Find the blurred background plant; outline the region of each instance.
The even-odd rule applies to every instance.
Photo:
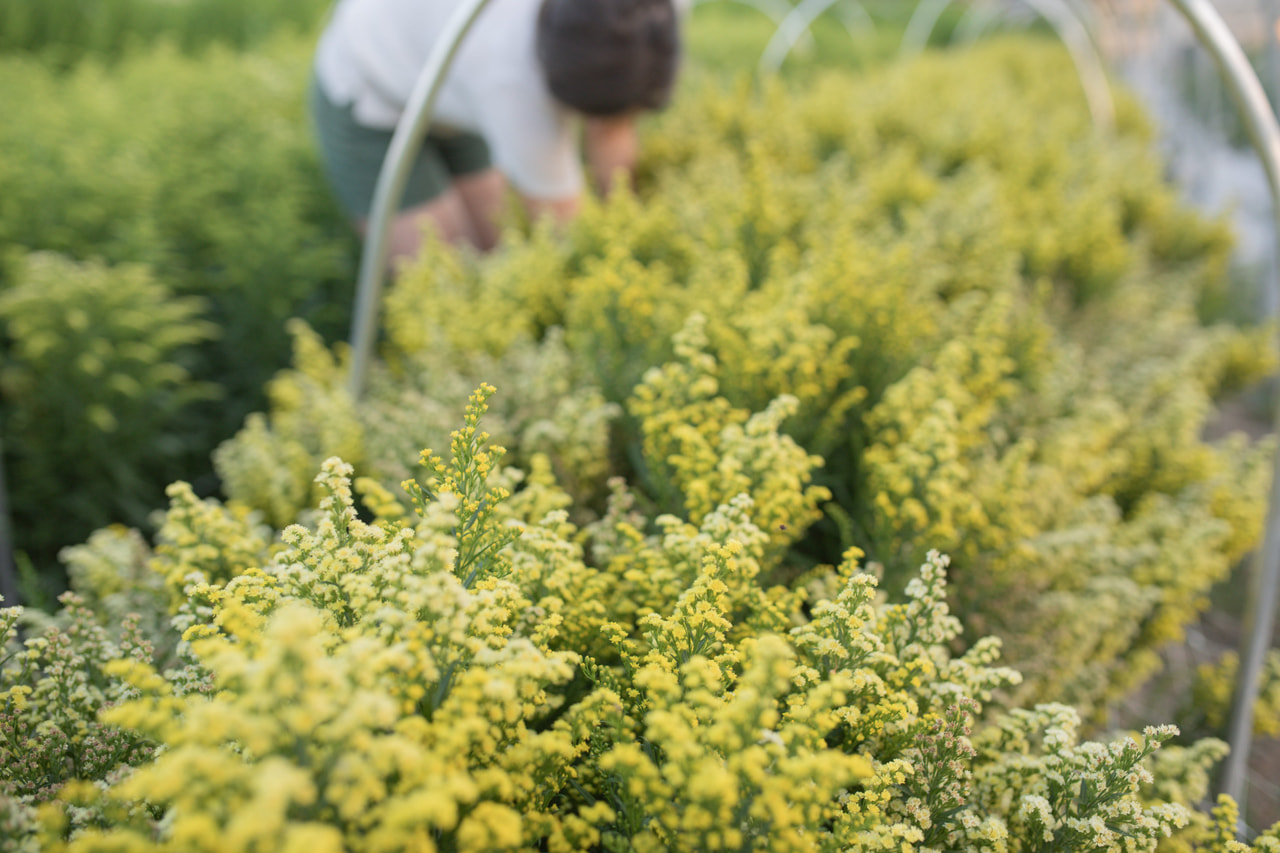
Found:
[[[35,567],[48,596],[61,588],[55,553],[108,522],[142,525],[170,480],[189,479],[205,494],[217,488],[208,462],[211,449],[265,403],[261,388],[288,359],[287,318],[300,316],[331,341],[345,335],[357,252],[355,241],[320,179],[302,103],[309,45],[293,37],[249,55],[214,46],[197,59],[164,45],[122,56],[109,70],[91,56],[71,70],[53,70],[36,56],[0,56],[0,84],[11,119],[0,124],[0,250],[0,300],[6,306],[0,338],[7,379],[1,391],[0,424],[18,549]],[[80,348],[89,340],[109,357]],[[155,395],[158,381],[165,383],[163,404]]]
[[[253,48],[280,31],[310,32],[332,0],[39,0],[0,0],[0,53],[29,53],[54,68],[66,69],[87,58],[112,63],[137,50],[153,47],[158,41],[167,41],[187,53],[200,54],[215,45],[239,49]]]
[[[828,465],[817,477],[838,499],[794,554],[793,567],[829,560],[850,542],[866,547],[894,591],[927,547],[954,550],[963,580],[952,593],[972,632],[1007,631],[1033,691],[1061,685],[1096,724],[1188,626],[1256,534],[1260,447],[1199,440],[1212,409],[1266,369],[1268,331],[1252,328],[1254,281],[1226,268],[1232,240],[1225,219],[1203,220],[1181,204],[1150,155],[1157,140],[1133,101],[1122,97],[1119,142],[1109,151],[1090,133],[1068,65],[1051,39],[1035,41],[1034,59],[980,59],[961,70],[934,58],[853,91],[823,74],[834,67],[870,74],[896,56],[914,3],[866,0],[876,27],[852,34],[834,12],[823,16],[781,69],[787,88],[748,79],[775,25],[756,10],[728,2],[700,3],[688,32],[690,102],[651,125],[637,205],[625,197],[586,216],[563,247],[536,233],[517,236],[506,256],[474,267],[445,253],[391,297],[386,365],[358,410],[341,398],[342,348],[358,249],[321,183],[301,106],[312,40],[327,1],[0,0],[0,86],[8,112],[0,128],[0,439],[30,601],[50,607],[65,581],[57,552],[111,521],[146,529],[165,483],[183,478],[203,497],[219,489],[209,452],[257,412],[217,457],[228,491],[279,525],[310,503],[318,462],[337,451],[392,488],[422,446],[438,445],[473,382],[507,376],[490,418],[515,463],[565,484],[580,518],[602,510],[609,471],[637,476],[640,500],[680,513],[706,499],[682,493],[696,479],[639,462],[639,419],[625,408],[646,369],[672,361],[672,340],[693,308],[712,316],[706,354],[728,412],[759,411],[775,393],[795,391],[799,410],[784,430]],[[1230,660],[1201,674],[1195,731],[1216,732]],[[928,37],[939,46],[965,30],[965,5],[952,4]],[[1186,96],[1201,92],[1201,78],[1170,74]],[[469,306],[492,294],[493,311],[475,323]]]

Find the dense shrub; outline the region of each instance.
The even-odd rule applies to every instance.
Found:
[[[365,400],[347,397],[344,352],[295,321],[295,364],[269,384],[270,407],[217,452],[226,504],[176,483],[153,547],[123,528],[105,529],[66,555],[77,587],[64,612],[21,644],[6,616],[1,710],[14,737],[1,745],[14,768],[0,783],[0,821],[18,845],[55,850],[691,850],[1240,851],[1234,803],[1196,813],[1225,745],[1212,739],[1171,745],[1174,728],[1099,732],[1106,703],[1149,673],[1157,650],[1202,608],[1207,589],[1257,537],[1269,447],[1199,439],[1215,393],[1261,375],[1273,363],[1265,331],[1207,324],[1198,313],[1220,285],[1227,237],[1176,206],[1131,110],[1117,139],[1090,133],[1064,58],[1008,43],[852,80],[837,75],[800,90],[691,90],[649,135],[638,194],[591,207],[567,235],[510,232],[504,253],[479,259],[435,247],[388,294],[384,345]],[[447,433],[451,413],[486,375],[503,378],[489,421],[500,449],[480,429],[492,388],[471,394],[462,429]],[[77,697],[66,723],[47,706]],[[1253,849],[1280,850],[1276,829]],[[89,736],[113,749],[73,750]]]
[[[954,557],[952,602],[972,633],[1002,635],[1028,699],[1065,701],[1095,715],[1154,671],[1158,651],[1205,607],[1207,591],[1258,538],[1271,445],[1199,439],[1215,394],[1261,375],[1274,363],[1267,331],[1204,324],[1196,311],[1223,282],[1228,236],[1179,208],[1151,153],[1150,138],[1130,104],[1121,111],[1121,135],[1105,139],[1091,130],[1068,62],[1038,47],[1006,43],[851,79],[836,75],[797,89],[689,91],[647,138],[639,194],[589,209],[564,241],[542,232],[509,235],[505,254],[475,261],[438,249],[399,280],[386,301],[384,360],[359,406],[346,399],[337,362],[313,348],[277,384],[277,405],[218,454],[228,493],[284,523],[314,498],[306,473],[334,452],[389,489],[404,476],[415,446],[440,446],[440,404],[489,376],[505,376],[514,387],[576,389],[577,404],[539,390],[501,404],[539,409],[538,414],[496,418],[494,433],[522,461],[542,450],[583,509],[598,508],[598,473],[569,456],[585,442],[635,482],[640,501],[696,523],[753,477],[786,478],[806,453],[822,458],[802,505],[769,509],[768,531],[796,551],[788,567],[832,563],[856,545],[897,595],[932,546]],[[803,453],[753,457],[735,450],[744,435],[779,424]],[[636,389],[656,369],[678,379],[658,398]],[[788,532],[821,512],[824,517],[798,542]]]
[[[775,532],[754,522],[760,507],[808,505],[811,459],[793,458],[794,479],[755,478],[696,524],[635,511],[627,487],[616,482],[607,514],[581,529],[560,509],[572,499],[552,483],[521,479],[478,429],[490,388],[479,390],[445,456],[427,453],[406,501],[385,500],[372,524],[358,519],[348,464],[330,458],[315,482],[322,497],[308,524],[286,527],[268,556],[253,522],[175,488],[169,543],[147,561],[153,590],[182,574],[186,593],[170,602],[187,666],[162,670],[132,622],[115,642],[68,597],[69,628],[13,644],[11,610],[1,626],[13,655],[5,666],[0,719],[15,736],[1,740],[0,814],[7,814],[11,843],[53,851],[752,850],[1152,850],[1172,833],[1180,848],[1241,853],[1229,800],[1212,817],[1192,812],[1221,742],[1156,751],[1174,732],[1166,726],[1094,743],[1079,739],[1080,718],[1065,704],[1010,707],[1005,689],[1019,680],[1016,671],[996,666],[1000,643],[987,637],[959,656],[950,649],[961,628],[946,606],[946,559],[931,552],[899,603],[887,603],[853,552],[796,587],[769,585],[764,578],[779,574]],[[116,577],[139,579],[137,541],[118,531],[103,534],[76,554],[87,595],[100,596]],[[26,759],[65,743],[68,729],[114,745],[111,760],[45,769]],[[760,423],[739,440],[766,451],[796,447],[770,424]],[[642,386],[659,400],[678,377],[656,372]],[[1253,849],[1275,851],[1280,840],[1268,834]]]
[[[163,39],[193,54],[215,44],[243,49],[260,43],[279,30],[313,31],[329,4],[327,0],[113,0],[0,0],[0,52],[19,52],[32,54],[56,68],[65,68],[87,57],[114,62],[134,49],[151,46]]]
[[[0,424],[13,503],[13,521],[26,543],[57,535],[72,543],[111,518],[141,526],[163,497],[163,484],[191,471],[208,447],[194,438],[202,433],[193,413],[195,403],[215,396],[212,386],[191,380],[194,347],[215,337],[218,329],[201,317],[203,304],[197,297],[176,297],[142,266],[106,266],[99,262],[74,263],[56,255],[34,254],[15,261],[11,286],[0,291],[0,324],[10,341],[0,365]]]
[[[356,249],[320,178],[302,109],[308,45],[292,41],[256,57],[216,51],[196,62],[164,49],[123,62],[109,72],[88,63],[66,76],[55,76],[33,60],[0,59],[0,90],[4,90],[7,120],[0,124],[0,248],[58,253],[87,267],[41,261],[41,280],[23,283],[23,250],[0,253],[0,295],[9,306],[0,325],[1,357],[29,378],[47,368],[39,359],[59,359],[60,381],[9,382],[3,390],[3,442],[14,506],[20,515],[18,546],[47,566],[56,547],[79,541],[93,528],[115,520],[138,524],[167,481],[199,478],[213,446],[241,424],[246,413],[262,406],[261,387],[288,360],[287,317],[302,316],[329,338],[345,335]],[[157,330],[158,350],[139,357],[158,371],[183,372],[219,393],[203,403],[173,395],[164,402],[119,390],[71,350],[86,340],[122,353],[151,331],[118,311],[153,313],[158,330],[175,326],[174,312],[189,312],[198,296],[202,325],[173,367],[159,366],[175,353]],[[126,294],[141,275],[154,281],[145,311],[125,294],[76,305],[87,276],[118,277]],[[41,335],[75,321],[89,326],[44,355],[34,355],[23,341],[25,324],[45,323]],[[148,272],[114,272],[117,265],[143,265]],[[27,307],[39,304],[42,319],[24,317]],[[166,308],[161,290],[176,301]]]

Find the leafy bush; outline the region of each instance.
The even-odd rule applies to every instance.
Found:
[[[254,46],[279,30],[312,31],[329,5],[328,0],[237,0],[119,0],[0,0],[0,51],[30,53],[58,68],[66,68],[87,57],[109,61],[118,60],[135,48],[151,46],[163,38],[189,52],[197,52],[214,44],[239,48]]]
[[[0,265],[0,298],[9,306],[0,322],[12,371],[59,370],[59,381],[11,380],[3,390],[3,442],[15,507],[21,516],[18,544],[40,565],[51,565],[57,547],[82,540],[89,530],[112,521],[140,524],[144,510],[156,507],[163,485],[181,476],[210,491],[208,453],[262,403],[261,386],[289,358],[285,320],[300,315],[330,338],[344,335],[354,273],[355,243],[321,181],[302,108],[308,45],[292,41],[253,58],[216,50],[197,62],[165,49],[131,59],[108,72],[93,63],[57,77],[33,60],[0,59],[0,82],[9,118],[0,125],[0,246],[9,249]],[[137,375],[142,391],[127,393],[89,362],[105,357],[71,350],[90,338],[119,354],[150,340],[156,351],[133,356],[164,380]],[[42,323],[43,335],[75,319],[91,327],[65,339],[37,365],[21,340],[26,325]],[[56,252],[81,265],[40,261],[40,280],[23,283],[25,251]],[[90,275],[114,281],[92,305],[76,305]],[[202,401],[175,386],[180,373],[219,393]],[[153,281],[145,309],[136,303],[139,276]],[[166,337],[188,326],[180,356]],[[155,380],[175,389],[166,401],[155,397]],[[155,333],[128,313],[154,314]],[[199,297],[200,324],[191,312]]]
[[[26,533],[22,540],[38,548],[83,538],[109,518],[142,526],[164,494],[161,484],[188,472],[205,448],[192,437],[199,434],[193,406],[214,396],[213,387],[190,380],[194,347],[215,337],[217,329],[201,318],[203,303],[195,297],[176,297],[142,266],[107,267],[99,262],[75,263],[56,255],[33,254],[17,262],[12,286],[0,292],[0,321],[9,339],[8,354],[0,365],[0,394],[6,403],[0,416],[15,526]]]
[[[1234,841],[1235,804],[1196,813],[1223,743],[1172,744],[1173,727],[1097,733],[1105,704],[1151,671],[1156,650],[1196,614],[1210,585],[1257,539],[1270,446],[1199,438],[1215,393],[1263,374],[1273,364],[1267,331],[1208,324],[1199,314],[1225,268],[1225,232],[1185,214],[1162,183],[1137,116],[1125,111],[1120,138],[1093,136],[1080,106],[1063,100],[1070,64],[1011,42],[879,73],[859,82],[835,75],[802,91],[692,89],[649,135],[638,194],[591,207],[566,236],[511,230],[506,253],[478,259],[434,247],[388,294],[385,343],[365,400],[346,395],[344,350],[294,322],[295,365],[269,385],[270,408],[218,451],[225,505],[177,483],[153,549],[125,530],[104,530],[67,555],[80,597],[109,615],[134,607],[152,659],[105,627],[80,715],[140,746],[34,789],[22,768],[0,793],[0,818],[20,844],[59,850],[933,850],[1248,850]],[[52,712],[31,697],[60,665],[8,635],[0,703],[24,732]],[[511,383],[487,422],[504,451],[480,429],[492,388],[470,395],[462,429],[446,434],[450,413],[487,374]],[[1253,849],[1280,850],[1274,828]]]
[[[340,389],[333,355],[322,370],[313,350],[277,382],[293,391],[217,456],[229,496],[286,523],[313,499],[305,472],[337,452],[384,489],[395,489],[419,445],[439,446],[441,401],[461,401],[462,388],[499,374],[522,389],[556,351],[556,379],[582,396],[593,436],[495,422],[495,432],[519,459],[535,459],[531,435],[555,434],[590,444],[594,468],[568,461],[564,444],[549,451],[552,466],[588,486],[603,462],[635,483],[639,505],[697,522],[747,483],[791,478],[804,499],[787,506],[756,505],[774,548],[791,547],[793,578],[858,546],[897,595],[933,546],[954,558],[952,601],[971,634],[998,634],[1024,677],[1025,701],[1066,701],[1093,719],[1158,666],[1157,652],[1205,607],[1206,593],[1259,536],[1271,444],[1200,440],[1215,394],[1263,375],[1274,363],[1269,331],[1204,323],[1197,311],[1224,280],[1228,234],[1180,209],[1150,153],[1150,136],[1130,103],[1122,103],[1120,136],[1093,133],[1066,60],[1037,43],[1004,42],[851,79],[835,74],[800,88],[691,88],[647,136],[639,194],[589,208],[562,242],[544,232],[508,234],[509,250],[494,258],[468,260],[438,247],[399,279],[386,301],[384,359],[358,406]],[[778,424],[795,446],[736,448]],[[575,507],[601,511],[598,492],[572,485]],[[548,398],[535,422],[564,425]],[[320,434],[339,425],[344,445]]]
[[[800,480],[757,480],[694,525],[672,516],[646,517],[629,508],[627,487],[617,483],[607,515],[581,529],[569,522],[558,487],[533,481],[512,495],[519,472],[501,467],[502,450],[487,444],[479,423],[492,388],[476,392],[444,458],[425,452],[419,482],[405,485],[410,500],[370,523],[357,516],[348,464],[327,459],[316,483],[323,496],[308,525],[289,525],[261,566],[216,576],[193,571],[176,612],[191,666],[166,673],[123,648],[100,669],[116,693],[84,694],[100,723],[155,750],[117,755],[118,766],[81,773],[43,805],[25,791],[27,763],[12,763],[4,790],[18,839],[51,850],[772,850],[1151,850],[1167,835],[1206,851],[1247,851],[1229,839],[1230,802],[1213,818],[1186,809],[1221,743],[1154,757],[1174,731],[1162,727],[1104,742],[1081,742],[1077,714],[1067,706],[1010,707],[1005,688],[1018,682],[1016,671],[996,666],[1000,642],[984,638],[961,656],[949,650],[961,627],[946,605],[945,558],[931,553],[899,603],[886,603],[853,552],[798,587],[766,586],[780,555],[754,517],[757,507],[807,502]],[[193,535],[169,543],[175,562],[233,565],[261,542],[214,512],[194,513],[178,489],[174,508]],[[26,689],[33,675],[6,665],[3,708],[23,726],[63,701],[58,692]],[[89,544],[97,566],[125,556],[124,577],[133,572],[128,551]],[[787,446],[787,439],[766,423],[750,434],[760,446]],[[21,660],[51,646],[33,638]],[[1254,849],[1277,850],[1270,835]]]
[[[1200,728],[1219,736],[1226,736],[1228,718],[1234,699],[1235,688],[1239,680],[1239,655],[1234,652],[1227,652],[1217,662],[1204,664],[1197,668],[1190,698],[1190,707],[1185,713],[1191,719],[1200,718],[1203,722]],[[1267,654],[1260,677],[1259,692],[1254,711],[1253,734],[1265,737],[1280,737],[1280,650],[1273,649]]]

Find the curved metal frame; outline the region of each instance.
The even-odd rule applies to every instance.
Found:
[[[775,27],[775,34],[793,10],[792,5],[786,0],[693,0],[690,9],[713,2],[728,2],[752,8],[769,18]],[[806,40],[806,47],[812,46],[812,36],[807,30],[800,36]]]
[[[1095,4],[1084,0],[1065,0],[1066,4],[1076,18],[1084,27],[1092,43],[1100,56],[1102,53],[1100,42],[1100,30],[1098,22],[1098,10]]]
[[[379,174],[361,265],[351,342],[352,356],[349,389],[353,398],[360,398],[376,331],[379,300],[387,263],[389,225],[405,187],[412,153],[422,143],[439,86],[465,35],[489,0],[468,0],[454,12],[416,82]],[[1275,210],[1277,247],[1280,251],[1280,128],[1262,85],[1241,48],[1209,0],[1170,0],[1189,22],[1200,42],[1212,53],[1240,111],[1267,176]],[[1222,776],[1223,790],[1241,803],[1260,671],[1269,642],[1280,590],[1280,453],[1276,458],[1263,548],[1259,589],[1252,618],[1252,632],[1243,658],[1230,734],[1232,749]],[[1086,28],[1063,0],[1025,0],[1056,27],[1069,49],[1092,45]],[[921,47],[950,0],[922,0],[912,17],[904,41],[904,51],[923,35]],[[1092,51],[1076,60],[1087,88],[1106,85],[1097,52]],[[825,0],[805,1],[788,16],[809,15]]]
[[[976,41],[989,30],[996,21],[1003,17],[1008,17],[1010,7],[989,3],[971,3],[968,9],[962,16],[952,37],[953,42],[964,44]]]
[[[1222,771],[1221,790],[1230,795],[1243,807],[1253,723],[1253,707],[1259,693],[1259,680],[1270,641],[1280,589],[1280,457],[1278,453],[1274,463],[1269,509],[1262,550],[1255,557],[1259,570],[1258,588],[1249,620],[1251,627],[1241,662],[1228,738],[1231,749]],[[1262,85],[1242,49],[1215,8],[1206,0],[1170,0],[1190,24],[1198,40],[1213,56],[1241,115],[1266,174],[1272,199],[1278,252],[1280,248],[1280,126]],[[1274,416],[1274,424],[1280,429],[1280,410]]]
[[[348,389],[353,399],[361,397],[377,332],[377,324],[382,289],[388,265],[390,226],[403,195],[412,163],[412,156],[422,145],[441,83],[463,39],[489,0],[465,0],[449,18],[441,35],[434,45],[410,95],[403,114],[397,126],[379,174],[372,203],[367,233],[361,259],[351,334],[351,361]]]
[[[846,30],[852,38],[862,31],[876,32],[877,28],[874,19],[859,0],[846,0],[837,7],[837,11]]]
[[[920,0],[915,7],[909,20],[900,44],[899,56],[905,58],[917,55],[923,51],[942,14],[953,0]]]
[[[1111,131],[1115,123],[1115,108],[1101,57],[1086,25],[1077,15],[1072,6],[1063,0],[1022,0],[1048,22],[1056,31],[1070,54],[1083,87],[1093,120],[1101,128]]]
[[[842,0],[802,0],[794,7],[790,8],[787,15],[777,27],[773,36],[765,47],[759,62],[759,71],[773,74],[779,69],[799,39],[810,34],[810,29],[819,16]],[[870,28],[874,32],[874,21],[858,0],[844,0],[841,21],[851,38],[857,38],[858,30]]]
[[[1076,6],[1063,0],[1020,0],[1051,25],[1069,53],[1081,83],[1092,118],[1096,126],[1107,132],[1114,128],[1115,110],[1103,62],[1089,27],[1078,12]],[[943,13],[955,0],[921,0],[912,14],[902,40],[899,55],[906,58],[922,52]]]

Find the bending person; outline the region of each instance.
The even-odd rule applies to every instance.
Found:
[[[672,0],[490,0],[465,37],[439,90],[427,137],[412,166],[401,207],[389,234],[393,264],[418,253],[424,227],[433,228],[444,240],[486,251],[495,245],[509,181],[533,217],[550,216],[562,223],[576,215],[584,188],[583,153],[592,182],[605,193],[618,170],[629,175],[638,154],[636,116],[666,106],[673,86],[680,53],[677,14]],[[325,172],[338,198],[357,230],[364,234],[379,173],[397,123],[433,45],[461,0],[339,0],[316,50],[310,104]]]

